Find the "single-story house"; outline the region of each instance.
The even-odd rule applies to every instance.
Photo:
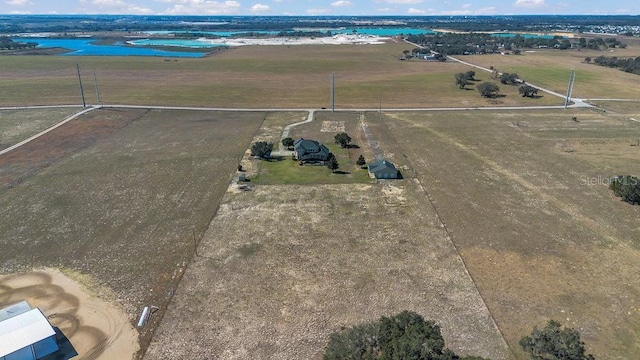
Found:
[[[368,164],[368,170],[371,177],[378,179],[398,179],[402,178],[400,173],[392,163],[386,160],[382,159]]]
[[[0,310],[0,360],[37,360],[54,353],[60,349],[56,336],[56,332],[42,312],[37,308],[31,309],[27,302],[24,301]]]
[[[328,160],[331,154],[328,148],[322,144],[317,141],[308,139],[301,138],[294,142],[294,155],[297,160],[304,162],[324,162]]]

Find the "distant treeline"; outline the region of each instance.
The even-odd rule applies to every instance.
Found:
[[[435,51],[447,55],[485,54],[498,53],[504,51],[513,51],[516,53],[521,49],[544,48],[554,48],[562,50],[572,48],[607,49],[607,48],[626,47],[626,45],[615,38],[608,38],[604,40],[601,38],[593,38],[587,39],[583,38],[573,39],[564,38],[560,36],[546,37],[528,37],[517,34],[511,37],[503,37],[490,34],[476,33],[467,33],[463,34],[449,33],[440,33],[438,34],[429,34],[411,35],[407,37],[408,41],[424,47],[430,51]]]
[[[562,30],[568,30],[576,32],[587,32],[599,27],[636,27],[640,18],[632,15],[612,16],[585,16],[539,15],[517,16],[414,16],[244,16],[169,16],[99,15],[0,15],[0,33],[56,32],[61,33],[72,32],[125,31],[179,30],[208,31],[252,30],[293,31],[297,29],[321,29],[343,27],[349,28],[368,27],[406,27],[459,30],[464,31],[529,31],[546,32]]]
[[[626,58],[610,57],[600,56],[593,59],[594,63],[601,66],[605,66],[613,68],[617,68],[623,71],[631,73],[640,75],[640,56],[635,58]]]
[[[33,48],[37,47],[38,44],[34,42],[16,42],[14,41],[10,38],[6,36],[0,36],[0,50],[16,50],[20,49]]]

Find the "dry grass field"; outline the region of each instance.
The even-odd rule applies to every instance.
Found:
[[[508,96],[493,100],[482,99],[472,85],[469,90],[459,90],[454,82],[454,73],[467,71],[470,67],[453,62],[398,61],[403,50],[412,49],[412,45],[401,43],[390,43],[385,45],[259,46],[250,46],[232,49],[209,57],[197,59],[175,59],[132,57],[0,56],[0,105],[81,104],[75,65],[80,64],[87,103],[97,103],[93,74],[96,74],[101,101],[107,104],[164,105],[219,107],[315,108],[328,107],[330,102],[330,77],[335,72],[335,99],[337,108],[377,108],[381,105],[386,108],[509,105],[560,105],[563,100],[548,96],[537,99],[526,99],[519,96],[516,87],[503,86],[502,93]]]
[[[40,267],[69,269],[89,276],[97,285],[109,288],[134,323],[143,306],[156,305],[163,311],[170,300],[183,271],[194,252],[194,239],[201,236],[215,212],[239,161],[266,115],[262,113],[239,113],[190,111],[102,109],[85,115],[20,148],[22,156],[14,156],[0,166],[0,172],[12,166],[31,164],[32,175],[11,187],[0,187],[0,265],[0,274],[10,274]],[[34,157],[47,155],[53,153],[60,157],[43,168]],[[142,345],[148,341],[154,327],[153,323],[141,332]],[[87,134],[84,130],[95,124],[100,130]],[[105,127],[110,122],[114,127]]]
[[[575,83],[573,93],[573,97],[590,99],[609,98],[637,99],[637,95],[640,91],[640,76],[627,73],[617,69],[599,66],[592,63],[587,63],[583,60],[587,57],[594,58],[600,56],[636,57],[640,55],[638,45],[624,49],[617,49],[613,52],[605,51],[583,50],[584,51],[571,50],[567,51],[542,49],[531,52],[524,52],[520,55],[477,55],[460,57],[460,59],[487,68],[491,66],[501,72],[516,73],[523,79],[532,83],[563,94],[567,92],[570,70],[575,69]]]
[[[53,108],[51,109],[36,109],[28,110],[24,109],[18,110],[0,110],[0,150],[5,149],[42,131],[56,124],[68,116],[80,111],[78,108]]]
[[[638,302],[640,285],[640,229],[637,224],[640,207],[627,204],[616,198],[606,186],[607,179],[618,174],[640,174],[640,147],[632,145],[640,133],[640,124],[623,117],[594,110],[574,111],[469,112],[396,114],[385,117],[385,121],[415,167],[417,176],[428,192],[490,310],[511,348],[519,354],[518,340],[536,325],[542,325],[550,318],[580,330],[590,352],[603,359],[631,359],[640,357],[640,306]],[[579,122],[571,121],[574,115]]]
[[[411,178],[388,183],[280,185],[257,185],[249,192],[237,192],[231,186],[200,245],[197,255],[186,271],[173,302],[145,356],[146,359],[218,357],[224,359],[268,358],[273,359],[321,359],[329,334],[342,328],[408,309],[416,311],[441,324],[447,345],[459,353],[480,355],[497,359],[509,358],[509,352],[453,245],[418,182]],[[344,127],[357,140],[361,135],[357,129],[364,122],[372,125],[372,132],[390,158],[398,147],[377,114],[340,113],[320,113],[316,121],[293,129],[294,133],[325,141],[334,134],[320,131],[331,121],[336,129]],[[266,119],[256,138],[261,138],[274,126]],[[255,170],[255,160],[244,159],[247,168]]]
[[[252,358],[319,359],[331,331],[408,309],[440,323],[448,346],[457,352],[499,359],[522,358],[517,341],[551,317],[579,330],[592,353],[601,359],[640,359],[640,228],[637,224],[640,208],[620,201],[605,187],[608,177],[620,174],[640,175],[640,102],[598,101],[599,109],[570,110],[383,112],[316,112],[315,121],[292,129],[290,136],[314,138],[331,145],[338,128],[348,132],[359,147],[338,153],[345,174],[328,174],[332,181],[290,182],[269,174],[269,166],[248,157],[251,141],[278,141],[283,126],[305,119],[305,112],[219,112],[129,109],[100,109],[87,114],[0,158],[0,276],[42,267],[68,269],[109,290],[134,323],[143,306],[156,305],[162,309],[141,332],[142,354],[151,343],[145,358]],[[336,104],[339,109],[472,106],[559,105],[563,100],[546,95],[539,99],[521,99],[515,87],[501,85],[503,97],[486,101],[474,90],[460,90],[454,85],[453,73],[470,70],[463,64],[398,61],[397,57],[411,45],[394,43],[380,46],[341,46],[241,47],[201,59],[0,56],[0,105],[79,104],[75,63],[80,62],[88,100],[92,96],[92,72],[97,74],[103,103],[254,108],[317,108],[328,105],[331,72],[336,75]],[[640,89],[637,76],[583,62],[584,57],[602,53],[543,51],[516,56],[463,57],[468,62],[519,74],[527,81],[564,93],[570,68],[576,68],[576,98],[635,98]],[[0,150],[61,120],[75,109],[0,111]],[[405,180],[377,184],[353,164],[361,153],[371,162],[375,154],[382,154],[401,169]],[[240,162],[246,170],[251,191],[238,191],[230,182]],[[376,149],[370,148],[363,126],[370,132]],[[477,79],[488,80],[488,74],[478,72]],[[633,55],[636,44],[623,52]]]

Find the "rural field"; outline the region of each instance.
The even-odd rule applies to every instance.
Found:
[[[566,93],[571,69],[575,69],[575,83],[572,97],[590,99],[616,98],[629,99],[637,99],[638,87],[638,75],[630,74],[614,68],[605,67],[585,62],[586,57],[595,58],[599,56],[614,57],[635,57],[640,56],[638,46],[630,47],[626,49],[617,49],[613,52],[589,50],[573,51],[566,51],[545,49],[535,50],[531,52],[524,52],[520,55],[478,55],[458,57],[462,60],[488,68],[492,66],[500,72],[517,73],[521,78],[534,84],[562,94]]]
[[[634,146],[640,130],[640,123],[594,110],[576,111],[464,112],[447,113],[420,113],[388,114],[384,120],[415,168],[417,178],[423,185],[433,201],[437,212],[451,233],[451,237],[510,347],[518,354],[520,337],[529,333],[534,325],[542,325],[550,318],[580,330],[589,349],[599,359],[630,359],[639,357],[640,315],[639,293],[640,285],[640,229],[637,225],[640,209],[617,199],[606,186],[608,179],[616,174],[640,174],[640,147]]]
[[[28,110],[24,109],[16,110],[0,110],[0,150],[5,149],[38,133],[52,126],[61,121],[66,117],[77,113],[80,109],[70,107],[68,108],[40,109],[34,109]]]
[[[330,103],[331,74],[335,73],[335,102],[337,108],[385,108],[510,105],[561,105],[563,100],[547,95],[534,99],[519,97],[517,86],[502,86],[501,92],[505,97],[489,100],[480,97],[473,85],[467,90],[460,90],[455,86],[454,73],[470,70],[467,66],[454,62],[398,61],[403,50],[412,49],[413,45],[402,43],[391,43],[384,45],[264,46],[242,47],[221,52],[207,58],[170,60],[162,58],[124,57],[0,56],[0,105],[82,104],[75,64],[81,67],[86,103],[97,104],[97,97],[93,75],[95,72],[102,103],[107,104],[202,106],[231,108],[235,107],[298,108],[302,109],[328,107]],[[488,80],[489,74],[479,74],[478,80]]]
[[[408,309],[416,311],[441,324],[448,346],[460,353],[481,355],[495,359],[507,359],[509,352],[452,243],[420,186],[412,177],[394,182],[377,184],[372,180],[356,184],[252,185],[253,191],[234,191],[233,185],[223,199],[219,210],[201,241],[197,255],[186,271],[173,302],[145,356],[146,359],[185,358],[203,358],[212,354],[225,359],[268,358],[275,359],[320,359],[330,333],[355,324]],[[361,121],[371,122],[370,117],[354,113],[332,115],[324,112],[321,118],[341,123],[355,135]],[[315,122],[294,128],[297,134],[312,135],[324,122]],[[392,138],[384,137],[384,131],[371,131],[389,149],[394,147]],[[314,170],[318,167],[302,167],[300,171]],[[379,114],[373,114],[380,129]],[[318,131],[319,138],[329,136]],[[263,126],[270,129],[268,119]],[[245,159],[242,163],[259,161]]]
[[[552,318],[579,330],[590,352],[602,359],[640,359],[640,228],[637,224],[640,208],[623,203],[606,188],[609,177],[621,174],[640,175],[640,89],[637,76],[583,62],[584,58],[608,53],[540,50],[518,56],[467,56],[461,60],[507,72],[516,72],[528,82],[564,93],[571,68],[576,69],[575,97],[625,99],[633,101],[591,100],[598,108],[556,110],[387,111],[383,109],[461,107],[562,105],[563,99],[545,94],[537,100],[519,97],[517,86],[500,85],[504,97],[483,100],[476,90],[459,90],[453,74],[471,69],[457,62],[438,63],[396,60],[410,45],[398,42],[379,46],[341,46],[241,47],[200,59],[114,57],[0,56],[0,106],[80,104],[75,64],[80,63],[88,104],[97,103],[92,74],[97,77],[102,104],[311,109],[329,106],[331,72],[336,78],[336,107],[342,112],[316,111],[313,122],[291,128],[290,137],[319,139],[337,155],[341,170],[334,174],[324,167],[300,167],[288,158],[269,162],[252,159],[249,149],[253,141],[279,142],[284,126],[307,119],[307,111],[210,111],[98,108],[0,157],[0,275],[11,275],[45,267],[75,274],[109,294],[106,300],[123,310],[134,325],[144,305],[161,308],[140,331],[138,358],[249,358],[320,359],[330,333],[341,328],[411,309],[440,324],[447,345],[457,353],[500,359],[524,359],[517,340]],[[0,151],[78,112],[80,108],[0,110]],[[354,163],[361,153],[370,162],[380,154],[400,168],[404,180],[377,183]],[[357,147],[342,150],[332,141],[338,131],[348,131]],[[239,163],[250,180],[243,189],[232,182]],[[489,81],[489,73],[477,71],[476,79]],[[637,53],[636,43],[622,53]]]
[[[125,310],[134,324],[143,306],[156,305],[163,311],[169,302],[182,272],[194,253],[194,241],[201,237],[214,214],[241,157],[263,120],[268,114],[189,111],[100,109],[84,115],[1,157],[0,173],[9,172],[0,189],[0,241],[3,250],[0,256],[0,274],[12,274],[42,267],[66,269],[89,276],[96,285],[110,289],[114,294],[114,301]],[[154,323],[141,330],[141,343],[150,340]],[[17,182],[11,180],[17,166],[30,175]]]

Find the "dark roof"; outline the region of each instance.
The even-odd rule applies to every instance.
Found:
[[[385,160],[378,160],[368,165],[369,172],[376,174],[388,173],[389,174],[397,174],[397,171],[398,172],[396,168],[392,163]]]
[[[304,160],[306,157],[321,158],[325,160],[329,157],[330,153],[329,149],[325,146],[317,141],[308,139],[301,138],[294,142],[294,150],[297,156],[300,160]]]

